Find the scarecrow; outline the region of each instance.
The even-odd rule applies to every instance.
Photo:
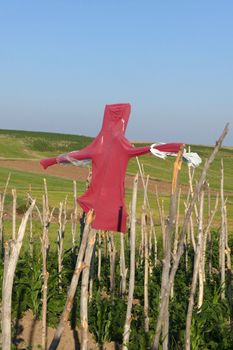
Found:
[[[88,146],[81,150],[77,151],[73,151],[67,154],[60,155],[54,158],[49,158],[41,160],[41,164],[45,169],[49,166],[56,164],[72,163],[78,165],[84,165],[91,161],[92,163],[92,177],[90,185],[86,192],[82,196],[77,199],[82,209],[86,212],[93,209],[95,213],[95,218],[92,227],[98,230],[105,230],[122,232],[126,232],[126,225],[127,213],[124,199],[125,195],[124,181],[128,162],[132,157],[139,156],[150,152],[159,157],[164,158],[168,155],[172,155],[177,154],[184,144],[180,143],[155,144],[148,146],[135,148],[125,137],[125,133],[129,118],[131,109],[130,104],[113,104],[105,106],[102,128],[97,136]],[[194,166],[199,165],[200,159],[197,154],[189,153],[184,153],[184,156],[188,163]]]

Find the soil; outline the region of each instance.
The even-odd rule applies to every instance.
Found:
[[[31,350],[36,350],[41,349],[41,342],[42,324],[42,320],[36,320],[33,318],[33,314],[31,310],[29,310],[24,314],[23,318],[18,321],[16,326],[18,331],[17,332],[17,336],[15,340],[18,349],[27,349],[29,346]],[[67,324],[62,335],[61,340],[57,349],[60,350],[76,350],[80,349],[80,332],[78,329],[72,330],[68,324]],[[89,335],[88,350],[96,350],[100,348],[95,342],[91,335]],[[49,347],[55,332],[55,328],[48,327],[47,330],[48,341],[47,343]],[[113,350],[117,349],[117,345],[113,342],[105,344],[103,349],[108,350]]]
[[[2,167],[24,171],[32,172],[37,174],[50,175],[56,176],[72,180],[81,181],[86,181],[88,174],[88,168],[84,168],[72,166],[67,166],[55,165],[44,170],[38,161],[32,160],[6,160],[0,159],[0,167]],[[148,187],[148,192],[155,192],[156,185],[160,193],[170,193],[171,184],[167,182],[159,181],[150,179]],[[125,183],[126,188],[132,188],[133,184],[133,176],[127,175],[126,174]],[[139,181],[139,188],[143,188],[141,181]]]

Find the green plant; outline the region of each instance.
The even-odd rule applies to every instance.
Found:
[[[193,319],[191,331],[191,341],[192,349],[221,349],[225,350],[233,348],[232,329],[230,321],[230,310],[227,301],[221,299],[221,287],[215,291],[212,300],[205,299],[202,306],[201,310],[195,310],[193,315]]]
[[[25,311],[30,308],[32,310],[35,317],[39,316],[41,305],[41,291],[42,287],[41,272],[41,260],[40,256],[36,254],[32,257],[29,254],[25,253],[25,257],[20,259],[17,266],[15,280],[14,284],[13,305],[15,310],[17,307],[17,318],[21,315],[23,311]]]
[[[98,290],[95,296],[95,298],[89,306],[90,320],[92,320],[90,327],[90,329],[94,335],[97,342],[102,345],[104,342],[109,341],[111,337],[110,334],[111,325],[112,319],[112,309],[111,300],[102,297],[101,294],[100,290]]]

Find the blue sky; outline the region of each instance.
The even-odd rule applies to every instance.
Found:
[[[136,140],[161,141],[167,142],[177,141],[199,144],[214,144],[227,121],[233,130],[233,2],[212,0],[178,1],[119,0],[33,1],[19,1],[2,0],[0,6],[0,128],[49,131],[81,134],[95,136],[101,127],[104,105],[119,102],[131,102],[132,112],[127,132],[128,139]],[[233,133],[231,129],[224,144],[233,146]]]

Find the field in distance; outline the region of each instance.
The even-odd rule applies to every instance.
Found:
[[[15,187],[19,194],[19,200],[24,200],[24,194],[28,189],[30,184],[34,195],[40,200],[43,183],[43,178],[46,176],[50,193],[51,205],[58,205],[60,201],[64,199],[65,194],[69,194],[68,204],[72,205],[72,180],[77,180],[79,195],[85,190],[88,168],[78,168],[74,166],[55,166],[44,171],[39,163],[40,159],[81,149],[87,145],[92,141],[91,137],[79,135],[11,130],[0,130],[0,192],[3,189],[8,173],[11,172],[11,177],[10,188]],[[155,200],[154,197],[155,187],[157,186],[161,196],[164,200],[165,208],[168,207],[174,157],[165,160],[159,159],[151,155],[146,155],[139,158],[140,162],[143,166],[146,175],[150,174],[149,196],[154,204]],[[233,183],[232,179],[233,169],[233,149],[228,147],[223,147],[218,154],[208,173],[208,180],[213,194],[220,190],[220,162],[223,158],[224,164],[225,176],[224,187],[228,200],[229,214],[233,212]],[[129,163],[126,179],[126,199],[128,203],[130,202],[131,190],[133,181],[132,177],[138,170],[136,159],[132,159]],[[200,145],[190,145],[191,151],[196,152],[200,155],[204,163],[205,159],[210,155],[213,147]],[[188,184],[188,171],[187,166],[184,162],[180,174],[180,182],[184,192],[187,192]],[[195,170],[195,177],[194,184],[200,174],[203,164]],[[140,185],[139,196],[139,205],[141,204],[142,198],[142,185]],[[151,143],[133,143],[137,146],[147,145]]]

